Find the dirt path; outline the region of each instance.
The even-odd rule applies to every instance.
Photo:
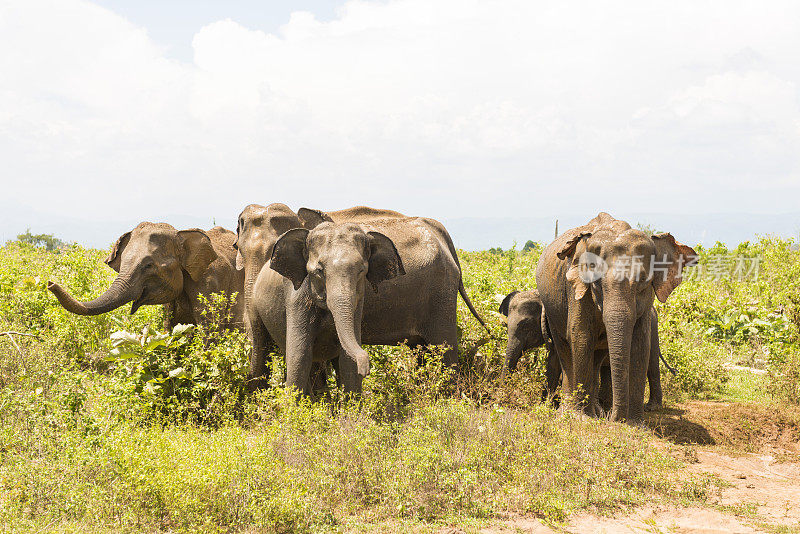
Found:
[[[688,475],[711,474],[722,480],[724,485],[719,494],[711,497],[706,506],[684,507],[673,505],[647,505],[613,517],[605,517],[585,512],[572,517],[562,529],[553,529],[532,518],[515,518],[482,530],[486,534],[513,532],[540,533],[566,532],[579,533],[623,533],[664,532],[709,534],[716,533],[800,532],[800,415],[754,404],[706,402],[693,402],[649,416],[647,423],[656,434],[670,443],[687,446],[681,451],[691,459],[686,471]]]

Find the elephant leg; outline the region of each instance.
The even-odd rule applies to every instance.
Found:
[[[313,361],[314,327],[311,316],[313,312],[301,303],[296,303],[287,305],[286,373],[286,388],[294,387],[305,396],[310,395],[311,377],[310,375]]]
[[[565,340],[555,336],[552,341],[554,358],[549,356],[549,360],[554,359],[561,371],[561,398],[559,401],[559,405],[563,399],[570,396],[573,390],[575,384],[572,363],[572,356],[570,344]]]
[[[327,389],[327,369],[326,362],[313,362],[311,370],[311,381],[310,388],[312,392],[321,391]]]
[[[548,396],[553,396],[554,405],[558,406],[560,399],[557,399],[555,395],[561,379],[562,371],[558,356],[551,342],[547,342],[547,355],[546,370],[545,374],[546,378],[546,388],[543,401]]]
[[[574,336],[571,345],[573,372],[571,383],[572,389],[570,393],[573,397],[573,401],[588,415],[595,416],[599,415],[596,410],[597,398],[597,369],[594,354],[594,348],[595,342],[591,334],[587,332],[582,335]]]
[[[661,354],[657,326],[657,320],[654,316],[652,320],[650,346],[650,357],[647,372],[647,377],[649,389],[649,399],[644,408],[646,412],[659,409],[663,406],[663,395],[660,377],[660,362]]]
[[[607,413],[611,410],[613,397],[613,393],[611,379],[611,369],[608,360],[608,350],[598,351],[599,352],[603,352],[602,356],[597,356],[603,362],[598,364],[599,370],[599,384],[598,401],[601,408]]]
[[[644,411],[644,391],[647,378],[648,368],[651,357],[651,349],[650,345],[651,331],[650,318],[649,314],[644,314],[637,322],[634,328],[632,338],[629,383],[629,390],[630,394],[628,418],[629,422],[634,423],[642,419]]]
[[[458,363],[458,329],[455,311],[455,307],[453,307],[452,313],[444,317],[431,317],[429,322],[423,335],[425,342],[430,345],[446,345],[447,347],[442,357],[442,364],[456,370]]]
[[[247,383],[248,390],[253,391],[257,389],[265,389],[269,387],[270,373],[270,362],[267,361],[269,350],[272,345],[271,338],[267,330],[261,321],[259,317],[250,320],[247,328],[252,346],[251,350]]]

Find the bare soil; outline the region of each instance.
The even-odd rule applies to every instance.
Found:
[[[688,462],[686,477],[709,473],[722,481],[719,493],[711,497],[705,506],[681,506],[677,504],[649,504],[609,517],[588,512],[573,516],[563,526],[549,526],[534,518],[511,518],[479,531],[487,534],[514,532],[539,533],[567,532],[576,533],[638,533],[642,532],[721,533],[800,532],[800,410],[750,403],[692,401],[648,415],[645,425],[666,442],[665,447]],[[458,529],[445,529],[441,532],[463,532]]]

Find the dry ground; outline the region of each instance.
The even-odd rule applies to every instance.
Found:
[[[711,497],[706,507],[683,506],[679,503],[653,503],[617,514],[611,517],[588,513],[572,516],[565,525],[546,525],[535,518],[515,517],[475,531],[489,534],[518,532],[535,533],[569,532],[576,533],[638,533],[643,532],[712,533],[800,532],[800,410],[755,403],[693,401],[649,415],[646,424],[664,443],[671,452],[688,460],[687,475],[707,474],[719,478],[721,487],[718,494]],[[450,534],[471,531],[447,527],[439,532]]]

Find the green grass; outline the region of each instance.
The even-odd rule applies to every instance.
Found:
[[[729,371],[729,379],[724,388],[714,399],[729,402],[754,402],[758,401],[769,403],[774,401],[773,397],[767,392],[766,388],[768,377],[743,370],[738,370],[734,369]]]
[[[714,489],[714,480],[688,477],[681,464],[646,430],[555,412],[539,402],[544,351],[532,352],[522,359],[520,372],[500,381],[506,339],[495,296],[536,286],[533,274],[539,253],[461,252],[466,290],[492,330],[491,338],[459,303],[460,365],[455,381],[448,379],[434,353],[421,368],[412,349],[393,347],[370,347],[374,367],[360,404],[346,403],[333,391],[327,403],[298,402],[278,389],[256,397],[238,398],[247,346],[232,337],[210,345],[196,342],[146,348],[128,364],[105,362],[113,347],[110,334],[115,331],[159,330],[163,319],[159,307],[146,307],[130,317],[127,306],[103,316],[84,318],[64,312],[44,287],[48,278],[57,280],[80,299],[94,297],[111,282],[114,273],[101,263],[104,252],[73,247],[61,253],[11,243],[0,250],[0,330],[35,334],[0,340],[0,529],[7,531],[223,531],[308,532],[430,529],[449,524],[484,526],[508,514],[531,515],[558,523],[579,509],[606,513],[651,501],[703,502]],[[754,282],[686,281],[660,309],[663,354],[680,371],[677,378],[663,373],[667,400],[699,398],[739,401],[792,400],[798,361],[795,294],[800,294],[798,261],[785,242],[767,240],[752,246],[767,257],[762,279]],[[728,369],[725,364],[761,358],[765,353],[770,374],[760,377]],[[725,317],[731,309],[747,311],[745,319]],[[170,371],[190,365],[195,371],[170,375]],[[152,376],[164,387],[146,388]],[[777,306],[790,321],[775,319]]]

